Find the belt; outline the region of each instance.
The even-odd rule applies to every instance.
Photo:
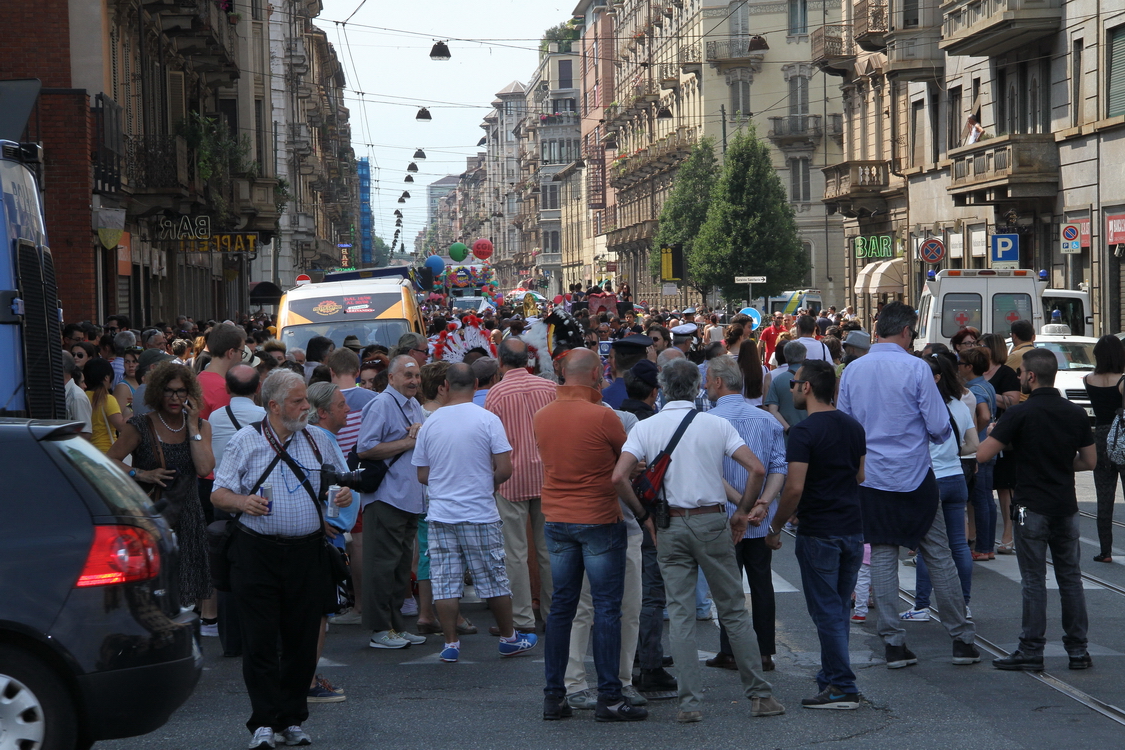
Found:
[[[252,537],[282,545],[294,545],[301,544],[325,535],[322,529],[306,535],[294,537],[290,536],[270,535],[262,534],[251,529],[240,523],[236,524],[236,529]]]
[[[717,513],[724,511],[723,505],[710,505],[696,508],[689,508],[669,507],[669,515],[672,517],[687,517],[704,514]]]

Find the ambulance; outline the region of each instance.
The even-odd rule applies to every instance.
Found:
[[[948,269],[939,271],[925,284],[919,303],[918,337],[914,345],[919,352],[929,343],[942,343],[948,346],[952,336],[964,327],[972,327],[983,333],[995,333],[1008,337],[1013,321],[1022,319],[1031,321],[1037,333],[1043,332],[1044,325],[1064,325],[1074,336],[1093,336],[1093,321],[1089,295],[1087,291],[1047,289],[1046,274],[1026,269]],[[1053,327],[1049,332],[1058,333],[1061,329]]]

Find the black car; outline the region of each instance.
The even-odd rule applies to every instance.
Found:
[[[80,423],[0,418],[0,510],[0,750],[88,748],[94,741],[140,735],[157,729],[189,698],[202,672],[198,615],[180,607],[177,579],[178,552],[174,535],[137,485],[95,447],[79,436]]]

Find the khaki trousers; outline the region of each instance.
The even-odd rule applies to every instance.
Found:
[[[535,632],[536,624],[532,601],[537,592],[540,603],[540,613],[545,622],[548,615],[553,587],[551,573],[550,556],[544,534],[544,520],[539,497],[524,501],[510,501],[496,492],[497,509],[503,524],[502,529],[506,558],[506,564],[512,596],[513,620],[515,629],[524,632]],[[540,578],[540,592],[531,591],[527,528],[530,519]]]

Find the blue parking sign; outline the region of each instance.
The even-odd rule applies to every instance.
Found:
[[[1019,260],[1019,234],[994,234],[991,238],[991,260],[993,264],[1000,263],[1013,263],[1018,264]]]

